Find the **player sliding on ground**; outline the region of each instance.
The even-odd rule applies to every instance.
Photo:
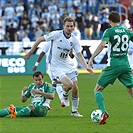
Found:
[[[31,98],[31,103],[27,106],[14,106],[12,103],[8,108],[1,110],[0,111],[0,117],[4,117],[10,114],[11,114],[11,118],[22,117],[31,117],[29,116],[37,117],[41,117],[46,116],[47,113],[50,108],[49,101],[49,99],[53,100],[54,98],[54,90],[51,84],[46,82],[44,82],[43,74],[42,73],[38,71],[33,74],[33,79],[34,83],[32,83],[28,86],[30,87],[23,87],[22,94],[21,98],[22,102],[26,102],[28,98],[32,97]]]

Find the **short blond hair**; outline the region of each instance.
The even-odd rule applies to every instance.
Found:
[[[67,22],[73,22],[73,23],[75,27],[75,20],[71,17],[68,16],[64,18],[63,23],[64,24]]]

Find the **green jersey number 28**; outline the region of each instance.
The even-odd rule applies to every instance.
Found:
[[[114,38],[114,40],[117,39],[117,43],[116,44],[113,48],[113,51],[121,52],[119,51],[123,50],[121,51],[126,51],[128,48],[128,44],[129,46],[128,41],[129,39],[127,35],[122,35],[122,37],[118,36],[120,35],[115,35]],[[120,46],[121,43],[121,48]]]

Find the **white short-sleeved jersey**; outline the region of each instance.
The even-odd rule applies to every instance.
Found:
[[[52,74],[51,67],[50,60],[49,60],[51,56],[50,51],[51,45],[51,41],[50,41],[48,42],[44,45],[44,47],[43,51],[46,55],[46,59],[48,71],[48,74],[52,82],[56,79],[54,75]],[[71,60],[74,64],[75,68],[77,68],[77,61],[75,57],[72,59],[70,57]],[[71,77],[73,77],[72,75]],[[74,52],[75,54],[75,51]],[[65,74],[66,74],[66,73],[65,72]],[[75,74],[74,73],[74,75],[75,75]]]
[[[74,71],[75,69],[74,63],[72,61],[69,55],[70,50],[73,49],[77,53],[81,52],[81,48],[78,40],[73,33],[72,35],[71,33],[71,37],[67,38],[65,35],[63,30],[58,30],[60,31],[54,31],[45,35],[44,34],[44,39],[47,41],[52,41],[50,52],[51,56],[50,62],[51,66],[51,69],[57,72],[58,70],[59,72],[59,70],[64,72],[65,73],[70,73]]]

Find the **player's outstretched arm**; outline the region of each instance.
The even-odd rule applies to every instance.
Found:
[[[95,51],[90,58],[88,64],[88,69],[91,68],[93,68],[93,61],[96,56],[102,51],[107,43],[106,41],[102,41],[96,49]]]
[[[106,41],[102,41],[96,49],[94,53],[92,54],[91,59],[94,60],[94,58],[106,47],[104,46],[108,43]]]
[[[40,62],[45,54],[46,53],[42,51],[38,57],[36,62],[32,69],[32,71],[35,71],[37,68]]]
[[[77,53],[78,60],[80,61],[80,62],[86,69],[91,75],[94,75],[94,72],[89,68],[91,67],[88,67],[84,58],[81,52]]]
[[[36,41],[28,53],[25,55],[24,56],[25,59],[29,59],[30,57],[33,53],[37,47],[41,42],[45,41],[44,37],[43,36],[41,37],[37,40]]]

